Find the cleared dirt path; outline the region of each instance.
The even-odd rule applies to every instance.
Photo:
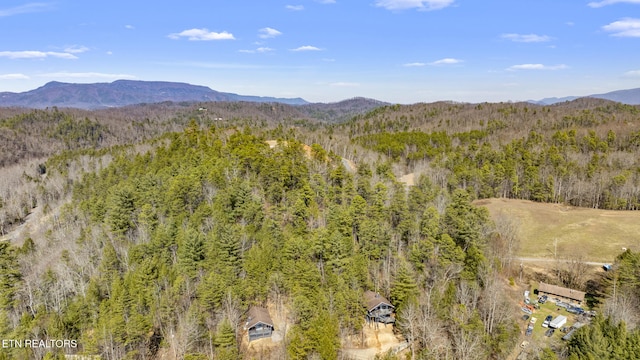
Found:
[[[41,216],[41,212],[39,207],[37,207],[29,214],[25,217],[25,221],[4,235],[0,237],[0,241],[9,241],[15,244],[16,240],[21,238],[21,236],[26,229],[30,228],[35,219],[39,218]]]
[[[377,329],[373,326],[365,325],[364,330],[365,341],[363,347],[357,348],[343,348],[341,351],[343,355],[350,359],[357,360],[366,360],[375,359],[375,356],[379,354],[383,354],[390,350],[396,349],[403,346],[405,343],[398,339],[393,332],[393,326],[389,325],[385,326],[380,324]]]

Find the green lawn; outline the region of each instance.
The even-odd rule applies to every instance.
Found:
[[[554,333],[550,338],[545,336],[545,332],[549,329],[542,326],[543,323],[546,316],[551,315],[554,319],[559,315],[567,316],[567,323],[562,327],[570,327],[576,323],[576,315],[568,312],[562,307],[558,308],[555,304],[555,302],[550,299],[543,304],[539,304],[541,309],[535,311],[531,316],[537,318],[537,322],[535,323],[532,335],[524,339],[526,340],[540,344],[549,343],[553,341],[561,341],[562,336],[564,336],[560,329],[556,329]],[[531,294],[530,299],[533,301],[537,300],[537,295],[534,295],[533,290],[537,288],[537,284],[534,283],[529,290]],[[526,322],[521,320],[523,332],[525,331],[530,321],[529,318]]]

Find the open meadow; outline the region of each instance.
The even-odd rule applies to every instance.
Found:
[[[517,256],[527,258],[555,259],[555,253],[558,259],[570,260],[579,259],[583,261],[600,262],[610,262],[626,248],[635,251],[640,250],[640,211],[616,211],[574,207],[561,204],[538,203],[533,201],[498,198],[478,200],[474,204],[486,207],[494,219],[502,213],[517,220],[519,224],[519,236],[521,240]]]

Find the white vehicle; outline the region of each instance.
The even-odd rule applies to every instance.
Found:
[[[549,327],[556,329],[560,328],[567,322],[567,318],[565,316],[561,315],[559,315],[549,323]]]

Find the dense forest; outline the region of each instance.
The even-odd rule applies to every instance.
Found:
[[[99,355],[104,359],[252,359],[349,359],[343,348],[362,344],[365,324],[364,291],[377,291],[395,306],[395,332],[409,344],[402,357],[417,359],[505,359],[511,356],[520,339],[518,291],[508,259],[517,255],[513,228],[491,219],[486,209],[471,204],[477,198],[508,197],[599,208],[637,210],[640,203],[640,109],[610,102],[582,100],[550,107],[527,104],[428,104],[383,106],[343,123],[333,124],[288,116],[294,113],[283,105],[218,104],[225,118],[199,104],[167,105],[93,112],[54,109],[31,111],[8,109],[0,123],[2,173],[0,177],[0,235],[22,234],[0,242],[0,338],[5,339],[74,339],[75,348],[2,348],[0,358],[61,358],[64,353]],[[628,250],[616,259],[615,269],[590,284],[600,315],[561,348],[540,350],[539,358],[597,359],[605,350],[623,360],[638,351],[639,254]],[[259,350],[249,346],[242,328],[247,310],[253,306],[269,307],[287,320],[282,341]],[[412,187],[398,180],[407,172],[417,175]],[[272,148],[266,140],[278,140]]]
[[[640,206],[640,129],[637,121],[640,111],[637,107],[601,101],[591,101],[579,110],[563,107],[532,107],[523,103],[499,107],[494,104],[478,104],[473,109],[470,105],[448,104],[422,109],[418,106],[407,107],[391,106],[380,108],[362,117],[358,117],[345,127],[361,146],[380,152],[412,169],[419,165],[437,170],[433,176],[442,186],[450,188],[465,188],[480,198],[497,197],[517,198],[545,202],[565,203],[577,206],[610,209],[637,210]]]

